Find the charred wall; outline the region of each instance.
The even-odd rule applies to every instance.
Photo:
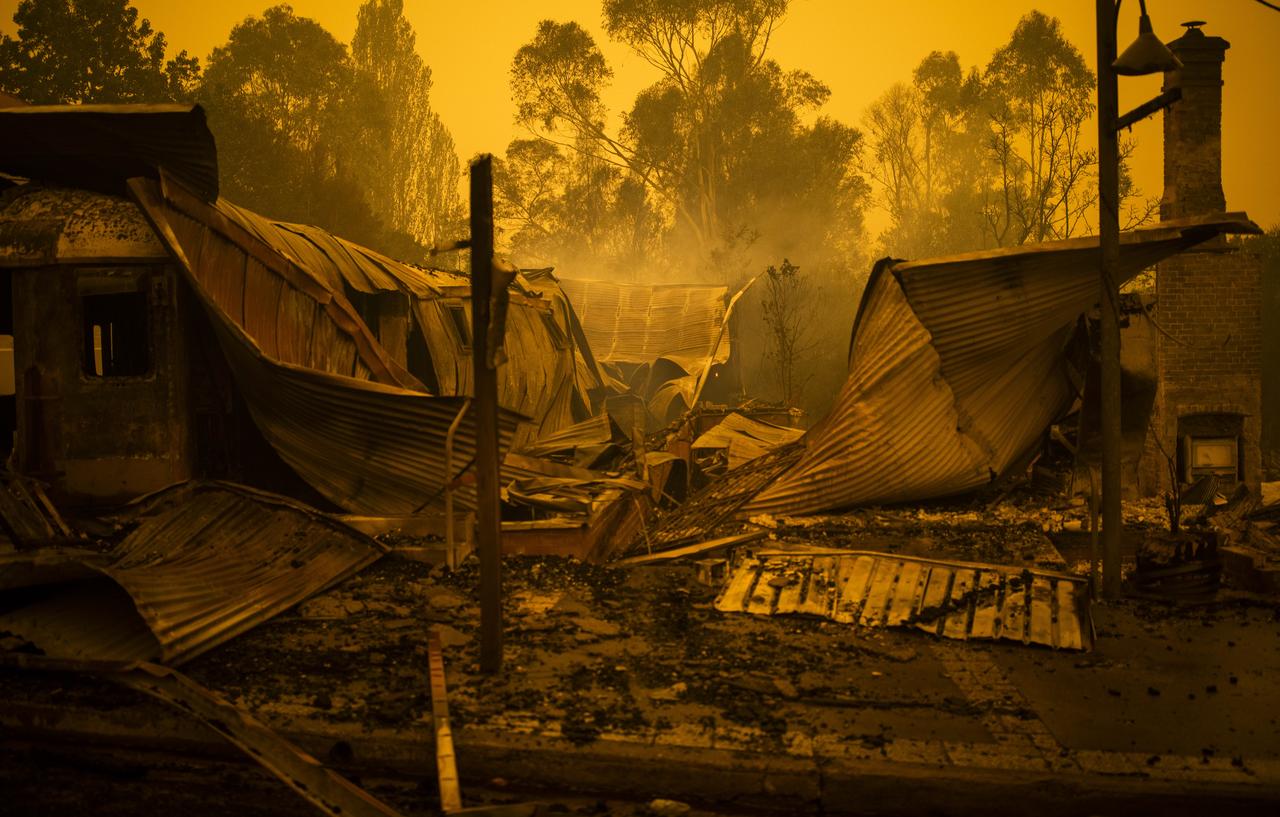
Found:
[[[101,500],[134,496],[190,477],[192,457],[187,384],[187,349],[183,323],[178,320],[180,292],[172,266],[151,263],[117,264],[15,268],[12,278],[14,313],[14,360],[18,394],[16,448],[18,465],[22,471],[51,480],[58,491],[74,498]]]

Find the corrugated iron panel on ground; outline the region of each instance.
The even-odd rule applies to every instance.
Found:
[[[136,615],[99,581],[92,593],[76,582],[40,602],[39,615],[27,616],[21,607],[0,619],[0,625],[33,641],[52,657],[86,660],[129,660],[158,659],[178,665],[265,621],[373,562],[385,551],[373,540],[304,506],[276,496],[225,484],[184,486],[155,496],[142,511],[143,521],[104,561],[66,552],[61,565],[56,552],[42,554],[47,581],[62,581],[69,566],[79,566],[108,578],[128,595]],[[25,569],[27,585],[41,577],[15,555],[8,559],[11,570]]]
[[[915,501],[972,491],[1002,474],[1035,444],[1048,425],[1068,409],[1076,394],[1066,370],[1068,346],[1078,318],[1097,302],[1097,237],[914,262],[879,261],[863,294],[851,344],[850,373],[831,410],[801,441],[806,451],[795,466],[743,507],[742,513],[806,514],[859,505]],[[1258,229],[1238,213],[1168,222],[1126,235],[1122,255],[1122,276],[1131,276],[1159,260],[1224,232],[1248,232]]]
[[[772,615],[805,614],[868,627],[909,627],[947,638],[1005,640],[1064,649],[1091,649],[1093,637],[1085,580],[1074,576],[1005,566],[912,558],[880,553],[836,550],[801,555],[765,552],[743,558],[731,571],[715,604],[718,611]]]

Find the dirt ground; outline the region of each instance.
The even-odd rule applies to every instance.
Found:
[[[429,625],[441,632],[454,728],[463,737],[470,726],[557,737],[583,748],[620,735],[653,743],[708,735],[711,743],[767,753],[793,751],[796,741],[833,740],[874,756],[897,759],[905,746],[994,744],[1015,733],[1044,731],[1062,751],[1142,752],[1152,766],[1196,756],[1248,771],[1251,758],[1280,756],[1275,701],[1280,700],[1280,606],[1224,593],[1216,601],[1191,607],[1139,600],[1094,606],[1097,646],[1087,654],[1008,644],[945,641],[917,631],[863,629],[819,619],[723,614],[712,609],[717,589],[701,582],[694,564],[630,567],[597,566],[557,557],[504,559],[504,667],[493,677],[478,672],[478,572],[474,560],[452,572],[392,554],[347,581],[183,666],[189,676],[271,723],[290,718],[320,721],[351,730],[421,728],[431,720],[426,644]],[[1069,514],[1046,531],[1042,518],[1006,519],[959,510],[867,513],[775,524],[776,543],[813,544],[1039,566],[1064,563],[1052,544]],[[291,813],[271,804],[270,781],[235,764],[139,771],[144,761],[82,759],[4,742],[8,760],[37,764],[45,778],[20,775],[3,783],[22,798],[73,791],[58,781],[91,780],[77,792],[148,790],[141,779],[175,791],[173,805],[196,816],[205,812],[181,806],[185,778],[202,775],[234,794],[235,814]],[[136,704],[133,692],[76,680],[2,672],[4,696],[111,708]],[[422,783],[362,781],[408,814],[430,813],[436,802],[429,764]],[[643,804],[599,801],[592,795],[558,791],[552,799],[565,813],[649,813]],[[522,799],[498,780],[463,787],[470,800]],[[349,763],[339,740],[325,759],[340,768]],[[71,813],[54,799],[49,808],[18,813]],[[458,750],[465,768],[465,736]]]

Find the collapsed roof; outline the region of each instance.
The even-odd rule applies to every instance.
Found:
[[[47,589],[34,603],[0,610],[0,630],[16,633],[40,645],[44,657],[103,662],[159,660],[175,665],[189,660],[263,622],[372,563],[386,551],[378,543],[327,516],[282,497],[224,483],[178,485],[145,498],[125,509],[122,520],[140,523],[111,553],[103,553],[66,546],[0,554],[0,593],[33,586]]]
[[[715,362],[728,361],[730,351],[728,338],[717,344],[726,314],[727,286],[660,285],[563,279],[561,285],[574,306],[596,358],[602,362],[644,364],[666,359],[676,364],[687,374],[697,374],[709,358]]]
[[[216,208],[170,184],[134,178],[131,190],[205,307],[237,384],[262,435],[298,474],[335,505],[356,513],[401,514],[413,512],[442,491],[452,477],[445,472],[445,442],[450,424],[462,408],[462,398],[428,395],[417,380],[387,355],[346,298],[286,256],[263,244]],[[462,422],[456,445],[458,461],[465,462],[474,452],[474,418],[469,414]],[[508,448],[518,415],[505,411],[499,416],[503,450]],[[473,501],[473,491],[463,488],[458,499],[465,504]]]
[[[448,270],[428,269],[405,264],[310,225],[293,224],[270,219],[221,199],[209,205],[210,218],[236,233],[241,241],[252,240],[288,259],[339,295],[345,293],[353,303],[364,296],[398,296],[407,300],[412,319],[426,344],[429,371],[414,372],[422,381],[415,386],[440,396],[469,396],[472,392],[472,366],[470,348],[470,284],[468,275]],[[509,362],[498,370],[500,405],[523,416],[512,444],[516,448],[588,417],[592,403],[591,393],[602,386],[602,379],[586,347],[577,319],[553,276],[540,276],[534,281],[518,274],[510,286],[504,348]],[[175,185],[164,187],[167,200],[197,211],[200,206]],[[393,342],[380,336],[376,319],[365,318],[366,324],[385,347]]]
[[[730,297],[728,287],[703,285],[622,283],[565,279],[560,284],[571,302],[597,361],[618,366],[620,375],[634,376],[629,386],[646,398],[650,413],[662,423],[673,419],[696,404],[715,364],[725,364],[731,357],[731,339],[726,327],[737,302],[754,281],[754,277]]]
[[[1014,465],[1071,406],[1079,393],[1068,372],[1068,348],[1080,320],[1099,300],[1099,244],[1095,236],[911,262],[886,259],[877,263],[862,296],[851,340],[848,377],[829,414],[803,437],[801,459],[744,505],[741,513],[802,514],[862,505],[917,501],[962,493],[985,485]],[[1239,212],[1168,221],[1122,235],[1119,270],[1124,281],[1162,260],[1223,233],[1255,232],[1258,228]]]

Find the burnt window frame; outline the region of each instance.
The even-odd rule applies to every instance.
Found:
[[[472,320],[465,303],[444,303],[443,306],[450,324],[463,350],[470,350],[473,344],[472,331]]]
[[[156,270],[148,266],[90,267],[77,269],[74,282],[76,313],[80,336],[78,370],[80,379],[85,382],[145,380],[155,377],[158,353],[152,293]],[[132,335],[144,344],[144,362],[142,366],[122,372],[108,370],[106,356],[102,361],[103,370],[101,374],[96,371],[95,346],[92,331],[91,299],[111,298],[120,296],[133,296],[138,300],[135,316],[141,320],[143,326]]]

